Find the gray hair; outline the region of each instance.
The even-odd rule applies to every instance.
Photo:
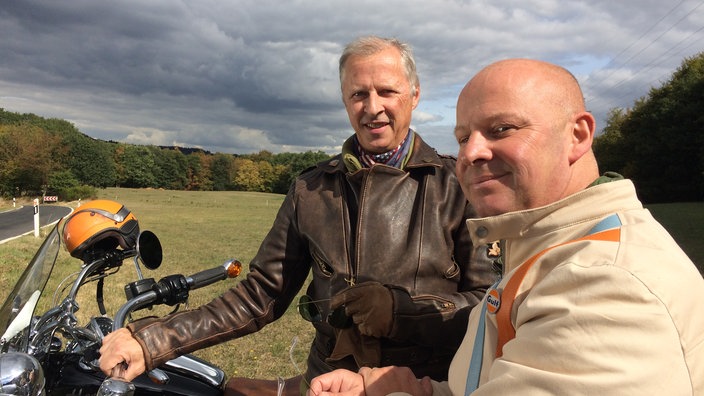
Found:
[[[375,54],[390,47],[394,47],[399,51],[407,79],[411,88],[411,95],[414,97],[419,86],[419,80],[416,69],[416,65],[410,45],[406,44],[395,38],[384,38],[376,36],[364,36],[356,39],[348,44],[345,48],[339,60],[339,74],[340,82],[343,81],[346,61],[352,56],[370,56]]]

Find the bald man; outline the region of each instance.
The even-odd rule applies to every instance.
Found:
[[[566,69],[544,62],[522,59],[495,62],[478,73],[463,89],[457,102],[457,125],[454,131],[459,147],[456,171],[464,193],[482,218],[466,221],[475,245],[500,241],[502,276],[470,316],[467,333],[449,369],[449,382],[415,381],[410,371],[400,367],[364,368],[357,373],[338,371],[314,379],[310,394],[380,394],[413,395],[594,394],[603,395],[651,394],[704,395],[704,281],[692,262],[638,200],[633,183],[610,171],[601,176],[591,147],[595,129],[594,118],[585,108],[578,82]]]

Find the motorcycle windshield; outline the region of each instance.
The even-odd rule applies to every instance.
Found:
[[[49,278],[58,254],[61,242],[57,222],[17,282],[14,288],[0,309],[0,335],[1,333],[0,346],[19,334],[30,325],[34,310],[41,294]],[[26,346],[27,341],[19,343]],[[28,330],[23,336],[29,336]]]

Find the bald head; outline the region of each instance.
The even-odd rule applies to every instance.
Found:
[[[527,59],[509,59],[496,62],[486,67],[467,83],[460,96],[460,101],[465,97],[477,86],[492,86],[498,89],[510,89],[515,95],[530,96],[533,101],[539,101],[540,105],[553,110],[561,110],[561,115],[570,116],[577,112],[585,112],[585,105],[581,89],[575,77],[565,68],[543,61]]]
[[[458,98],[456,135],[460,148],[458,155],[457,172],[466,195],[481,215],[492,215],[546,205],[586,188],[599,174],[591,148],[595,127],[594,117],[586,111],[581,90],[575,77],[566,69],[546,62],[524,59],[511,59],[493,63],[482,70],[469,81]]]

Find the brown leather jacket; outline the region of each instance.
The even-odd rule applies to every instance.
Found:
[[[177,313],[162,319],[144,319],[128,326],[144,349],[147,367],[151,369],[176,356],[255,332],[281,316],[297,296],[312,269],[313,279],[306,293],[315,300],[324,300],[348,286],[351,279],[358,283],[374,280],[389,286],[394,297],[394,320],[391,335],[381,340],[381,364],[410,366],[418,376],[428,375],[438,380],[445,379],[450,362],[464,335],[470,310],[481,298],[495,277],[484,247],[479,247],[471,261],[472,246],[465,223],[467,217],[473,215],[458,184],[454,171],[455,159],[449,156],[440,156],[416,134],[412,155],[404,170],[382,165],[349,172],[339,155],[302,173],[293,184],[280,209],[273,225],[252,262],[247,277],[220,297],[195,310]],[[325,322],[318,322],[308,361],[307,379],[336,368],[358,369],[353,359],[327,362],[336,341],[335,330]],[[329,308],[326,303],[318,303],[325,317]]]

